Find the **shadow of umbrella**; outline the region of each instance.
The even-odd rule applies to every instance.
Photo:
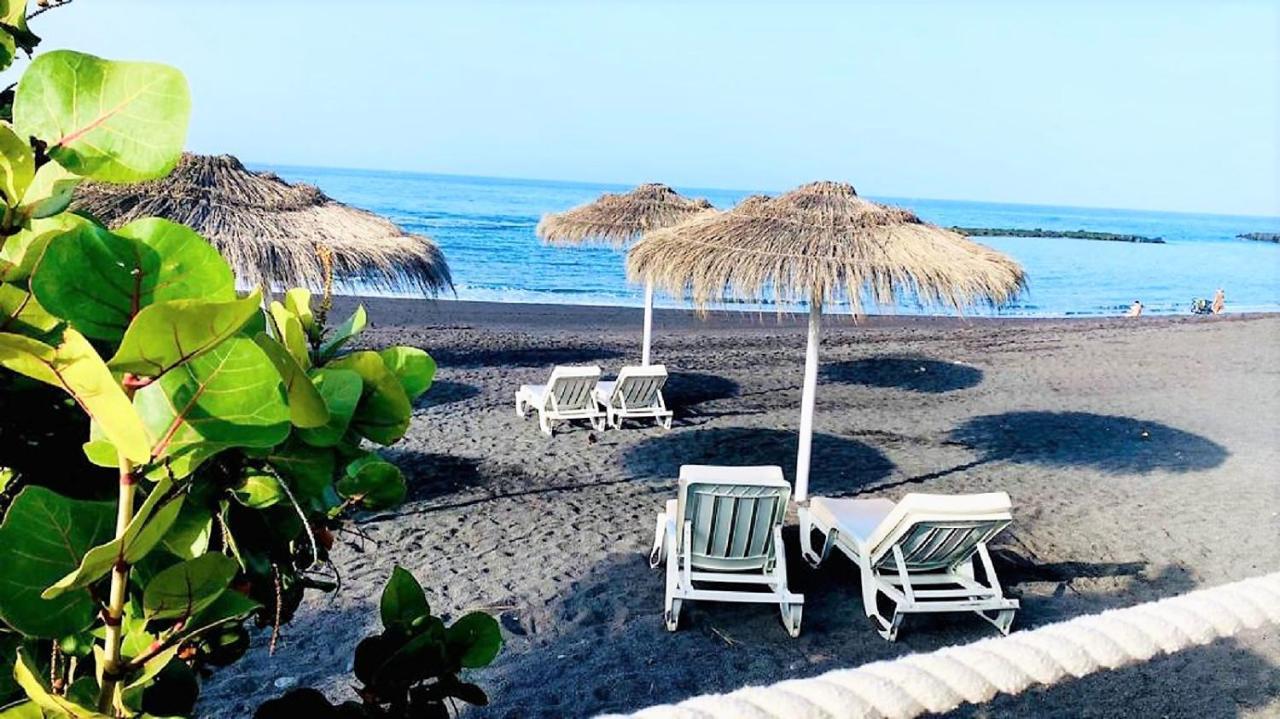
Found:
[[[1229,454],[1224,447],[1204,437],[1160,423],[1126,417],[1074,412],[1023,411],[971,418],[951,432],[951,439],[971,447],[981,455],[980,461],[1005,460],[1056,466],[1081,466],[1116,474],[1143,474],[1158,471],[1185,472],[1207,470],[1221,465]]]
[[[679,418],[699,413],[692,410],[696,405],[717,400],[730,398],[738,395],[740,387],[737,382],[717,375],[687,372],[671,372],[662,391],[667,405]]]
[[[624,354],[617,350],[592,346],[588,347],[541,347],[506,349],[446,348],[434,349],[431,353],[438,364],[452,368],[470,368],[507,366],[528,367],[549,367],[564,364],[591,364],[603,360],[620,358]]]
[[[884,356],[827,364],[822,367],[821,376],[823,381],[887,388],[894,388],[923,393],[942,393],[974,387],[983,380],[983,371],[972,366],[912,356]]]
[[[676,478],[682,464],[699,464],[739,466],[762,465],[780,465],[789,481],[794,482],[798,442],[796,432],[771,429],[743,428],[713,428],[675,432],[645,439],[628,450],[622,460],[632,475]],[[822,433],[813,436],[812,485],[815,492],[826,494],[843,493],[888,477],[894,468],[893,463],[876,448],[855,440]]]
[[[480,395],[480,389],[474,385],[450,381],[434,381],[428,389],[415,403],[415,408],[424,409],[466,400]]]

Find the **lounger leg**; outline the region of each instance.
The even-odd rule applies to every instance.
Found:
[[[515,411],[517,416],[523,418],[526,416],[526,409],[523,400],[519,391],[517,391],[515,395]]]
[[[891,618],[887,619],[880,614],[877,601],[879,593],[875,571],[865,558],[860,558],[859,563],[864,610],[867,617],[871,619],[878,633],[885,639],[889,641],[895,641],[898,630],[901,625],[903,615],[898,612],[896,604]]]
[[[548,436],[553,436],[553,424],[552,420],[548,419],[545,412],[539,410],[539,423],[542,432]]]
[[[976,614],[993,625],[1000,631],[1002,635],[1007,635],[1010,631],[1016,610],[1012,609],[1003,609],[996,612],[994,616],[989,615],[986,611],[975,611]]]
[[[658,419],[658,424],[664,428],[670,430],[672,426],[672,415],[666,415]]]
[[[667,560],[666,575],[666,592],[664,608],[664,620],[667,630],[673,632],[678,628],[681,606],[681,600],[676,596],[680,588],[680,579],[679,560],[676,547],[676,537],[669,533],[666,537]]]
[[[829,555],[835,544],[837,530],[833,529],[825,533],[823,546],[820,554],[814,552],[812,545],[812,534],[814,527],[808,509],[802,507],[798,511],[802,556],[810,566],[817,568]]]
[[[654,542],[649,557],[649,561],[651,568],[656,568],[661,564],[663,551],[663,541],[665,537],[665,527],[667,520],[667,516],[665,512],[659,512],[657,516],[657,520],[655,528]]]

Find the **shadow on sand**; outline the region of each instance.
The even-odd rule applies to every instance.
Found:
[[[549,367],[565,364],[590,364],[625,356],[621,351],[596,346],[574,347],[541,347],[506,349],[441,348],[432,351],[432,356],[440,365],[455,368],[501,367],[506,366],[527,367]]]
[[[980,462],[1002,460],[1058,466],[1080,466],[1114,474],[1142,474],[1159,471],[1184,472],[1207,470],[1221,465],[1229,454],[1224,447],[1204,437],[1159,423],[1126,417],[1074,412],[1025,411],[983,416],[970,419],[952,431],[949,438],[972,448],[980,454]]]
[[[379,451],[386,459],[400,467],[404,475],[408,490],[405,504],[432,499],[454,493],[464,489],[482,484],[484,479],[481,475],[479,463],[476,459],[433,453],[427,453],[405,448],[391,447]]]
[[[944,393],[974,387],[983,380],[983,371],[975,367],[915,356],[881,356],[843,362],[824,364],[821,370],[820,381],[899,389],[922,393]]]
[[[740,389],[738,382],[717,375],[688,372],[671,372],[662,391],[667,404],[678,415],[698,404],[738,396]]]
[[[794,526],[785,530],[791,590],[806,594],[803,629],[799,638],[787,637],[773,604],[686,603],[678,632],[667,633],[661,619],[664,573],[650,569],[640,553],[615,554],[569,587],[551,605],[520,608],[518,623],[538,630],[512,638],[496,665],[478,678],[482,685],[500,687],[490,693],[495,703],[474,713],[479,717],[556,717],[632,711],[654,704],[675,702],[699,694],[731,691],[742,686],[817,675],[832,670],[992,637],[992,627],[971,614],[910,616],[897,643],[881,641],[863,616],[855,566],[840,556],[814,571],[799,559]],[[999,716],[1081,716],[1132,716],[1133,702],[1153,701],[1163,708],[1156,716],[1239,716],[1268,701],[1280,683],[1280,668],[1235,642],[1224,641],[1152,663],[1097,676],[1019,698],[1000,700],[994,706]],[[1023,566],[1024,571],[1056,581],[1114,575],[1121,582],[1113,593],[1039,595],[1025,600],[1016,627],[1020,629],[1184,592],[1192,585],[1186,574],[1148,580],[1132,576],[1136,565],[1075,563]],[[1183,677],[1194,677],[1196,712],[1180,712],[1170,688],[1184,683]],[[960,716],[988,716],[981,707]],[[1001,570],[1013,576],[1016,572],[1002,561]]]
[[[433,382],[426,392],[415,403],[415,408],[424,409],[467,400],[480,395],[480,389],[476,385],[450,381],[437,381]]]
[[[735,465],[780,465],[789,481],[793,483],[798,441],[796,432],[771,429],[735,427],[681,430],[645,439],[626,451],[622,462],[633,476],[673,478],[678,476],[680,466],[686,464]],[[865,443],[828,434],[815,433],[812,444],[811,489],[814,494],[847,492],[864,484],[877,482],[889,476],[895,465],[879,450]]]

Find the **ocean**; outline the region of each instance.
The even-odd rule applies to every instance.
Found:
[[[1236,239],[1241,232],[1280,232],[1280,218],[879,197],[869,199],[910,208],[926,221],[949,226],[1102,231],[1164,238],[1166,245],[1055,238],[980,237],[975,239],[1017,259],[1028,272],[1029,290],[1005,307],[971,313],[1015,316],[1096,316],[1121,314],[1138,298],[1150,314],[1188,314],[1192,298],[1211,297],[1218,286],[1225,290],[1228,311],[1280,311],[1280,244]],[[288,180],[312,183],[337,200],[384,215],[411,232],[429,235],[443,248],[455,280],[457,300],[642,306],[642,289],[626,282],[623,252],[605,248],[558,248],[541,245],[533,231],[543,213],[560,211],[591,200],[606,192],[625,192],[630,186],[324,168],[256,165]],[[753,191],[675,187],[684,195],[708,198],[717,208],[728,208]],[[896,307],[869,307],[871,312],[911,314],[938,312],[906,303]],[[680,300],[658,296],[657,306],[682,307]],[[370,291],[357,285],[350,291]]]

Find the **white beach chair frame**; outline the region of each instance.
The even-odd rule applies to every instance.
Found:
[[[668,631],[677,631],[682,602],[686,600],[778,604],[783,624],[792,637],[799,636],[804,597],[788,590],[786,559],[781,530],[791,490],[778,466],[740,467],[682,465],[677,499],[668,500],[664,511],[658,514],[650,563],[655,568],[666,560],[666,584],[664,618]],[[724,550],[695,555],[692,548],[697,517],[687,517],[691,491],[699,495],[698,507],[709,498],[714,501],[706,529],[709,550],[723,538]],[[760,585],[769,591],[740,591],[699,588],[696,583]],[[767,501],[766,527],[755,518]],[[750,510],[750,520],[744,528],[739,519],[741,511]],[[727,501],[728,520],[724,520],[718,508],[721,501]]]
[[[909,494],[889,513],[863,543],[804,506],[798,508],[802,555],[815,568],[838,548],[859,567],[864,610],[884,639],[894,642],[906,614],[971,611],[995,626],[1003,634],[1008,634],[1019,602],[1004,596],[986,544],[1012,521],[1007,494],[957,496]],[[882,615],[877,601],[881,593],[894,604],[890,618]],[[825,536],[820,552],[814,552],[811,534],[815,528]],[[976,580],[975,564],[981,561],[987,584]]]
[[[598,386],[594,391],[594,399],[606,412],[608,425],[620,430],[624,419],[635,419],[654,418],[661,427],[671,429],[673,413],[667,409],[661,390],[668,377],[665,365],[623,366],[616,380],[603,387]]]
[[[552,437],[555,421],[588,420],[596,430],[603,431],[605,427],[605,414],[598,407],[593,394],[601,372],[598,366],[558,366],[553,369],[546,385],[522,385],[515,395],[515,408],[517,416],[524,418],[531,407],[538,412],[541,432]]]

